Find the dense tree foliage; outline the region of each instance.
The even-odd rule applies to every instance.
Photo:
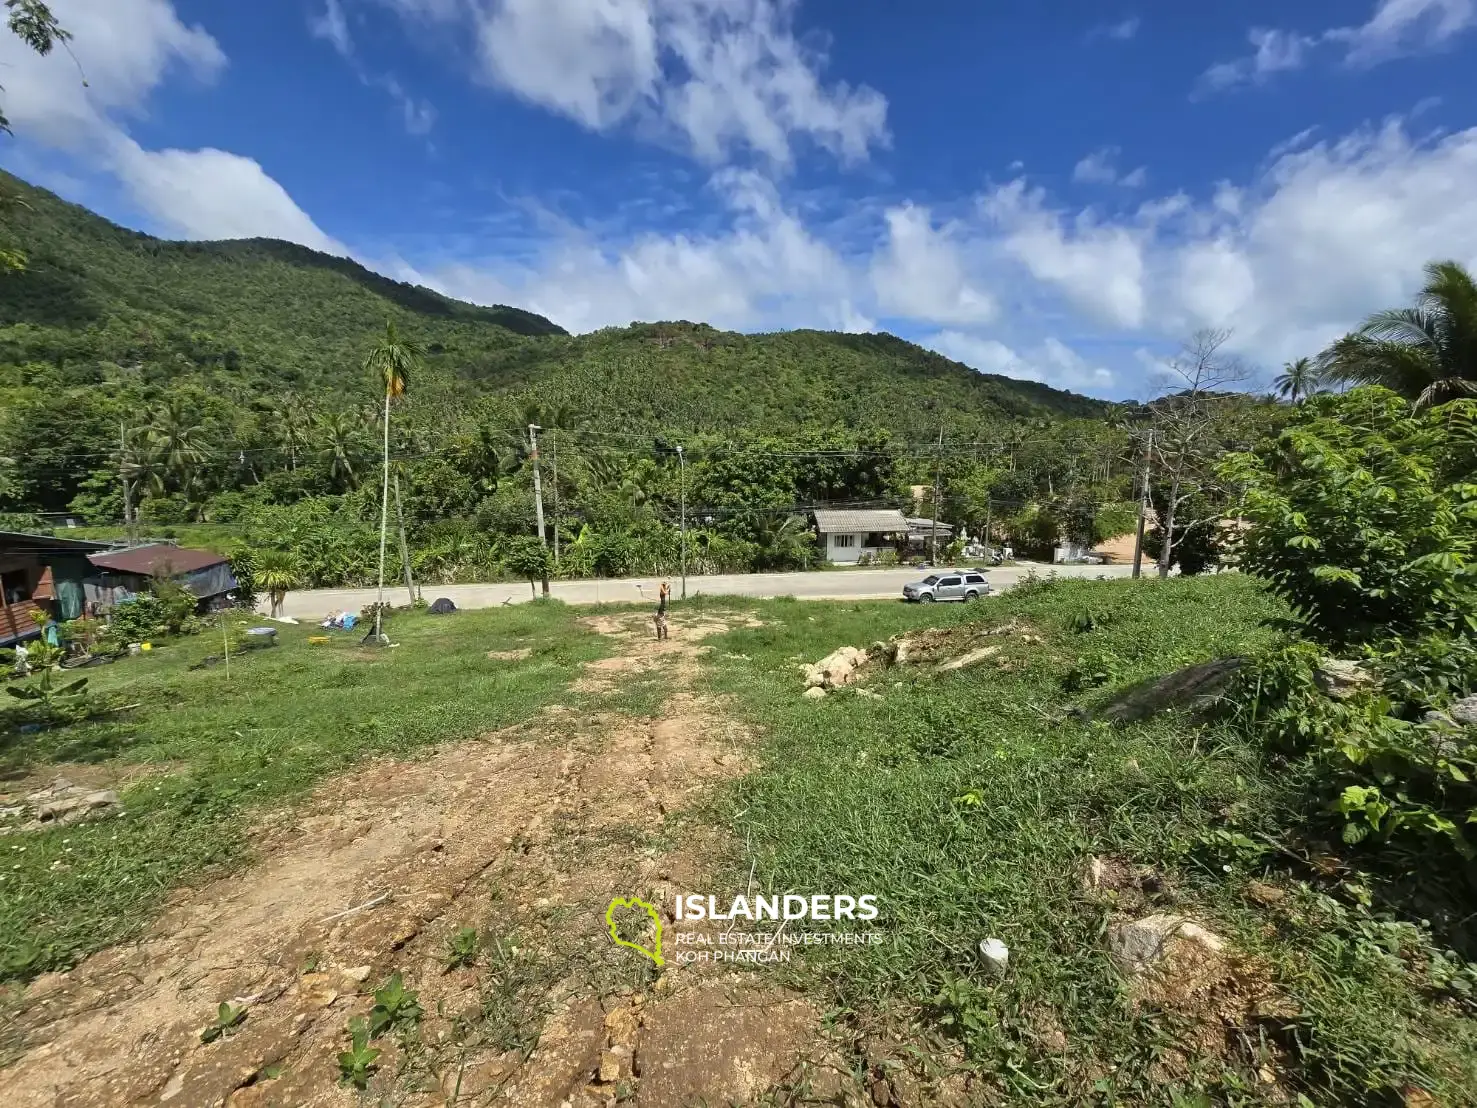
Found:
[[[1027,382],[979,373],[891,336],[800,332],[744,336],[686,322],[636,324],[572,338],[548,320],[512,308],[480,308],[375,275],[352,262],[280,242],[170,243],[122,229],[9,177],[4,180],[30,207],[22,232],[29,268],[0,280],[0,510],[17,517],[71,511],[92,523],[216,547],[290,551],[294,580],[311,587],[376,580],[386,369],[369,357],[388,333],[421,352],[411,388],[394,400],[388,455],[402,493],[413,568],[424,581],[465,580],[512,572],[516,538],[535,536],[528,424],[538,424],[549,550],[557,575],[675,572],[681,559],[681,504],[687,503],[689,568],[696,572],[810,564],[817,552],[792,516],[813,504],[914,507],[1041,554],[1065,536],[1089,540],[1124,524],[1136,494],[1134,448],[1112,405]],[[685,465],[657,441],[683,445]],[[399,576],[393,540],[386,579]]]

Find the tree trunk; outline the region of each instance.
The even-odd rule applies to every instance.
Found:
[[[389,496],[389,442],[390,396],[387,388],[384,405],[383,469],[382,506],[380,534],[378,576],[378,592],[375,622],[375,632],[377,641],[382,633],[382,613],[384,601],[384,584]]]
[[[1167,505],[1165,518],[1161,523],[1162,544],[1158,562],[1158,574],[1160,578],[1167,578],[1170,570],[1173,544],[1173,532],[1180,482],[1177,476],[1171,486],[1170,496]]]
[[[398,476],[398,472],[394,478],[394,497],[397,516],[399,547],[405,581],[412,606],[416,603],[416,596],[409,553],[407,544]]]

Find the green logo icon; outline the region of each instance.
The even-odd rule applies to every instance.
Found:
[[[657,909],[652,905],[638,898],[618,898],[612,900],[607,909],[605,917],[610,937],[615,944],[632,949],[650,959],[659,967],[664,966],[664,960],[661,955],[661,944],[662,926]],[[620,938],[615,917],[616,910],[634,908],[644,910],[654,925],[655,935],[652,948]]]

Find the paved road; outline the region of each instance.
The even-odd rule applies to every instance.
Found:
[[[779,573],[714,575],[688,578],[688,595],[733,595],[764,598],[787,595],[802,599],[864,599],[901,597],[901,586],[922,576],[918,569],[867,569]],[[551,582],[551,595],[573,605],[654,600],[659,577],[564,581]],[[357,612],[376,598],[376,589],[299,590],[288,594],[282,611],[285,616],[314,619],[342,610]],[[528,585],[503,583],[425,586],[422,591],[427,602],[445,596],[461,608],[485,608],[532,599]],[[1050,566],[1025,564],[990,570],[989,577],[996,591],[1009,588],[1033,568],[1039,573],[1052,571]],[[1130,566],[1056,566],[1061,577],[1130,577]],[[386,597],[391,604],[405,604],[408,597],[402,582],[391,588],[387,582]],[[680,580],[670,577],[675,597],[680,593]],[[259,609],[266,612],[267,604],[263,598]]]

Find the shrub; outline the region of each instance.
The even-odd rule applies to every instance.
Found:
[[[1252,525],[1242,542],[1240,565],[1265,579],[1297,611],[1308,634],[1336,646],[1406,635],[1477,632],[1477,567],[1470,562],[1477,544],[1477,491],[1471,461],[1477,441],[1477,401],[1461,400],[1419,413],[1394,393],[1381,388],[1361,388],[1342,396],[1319,396],[1304,404],[1282,435],[1252,452],[1228,457],[1223,466],[1224,475],[1245,488],[1245,515]]]

